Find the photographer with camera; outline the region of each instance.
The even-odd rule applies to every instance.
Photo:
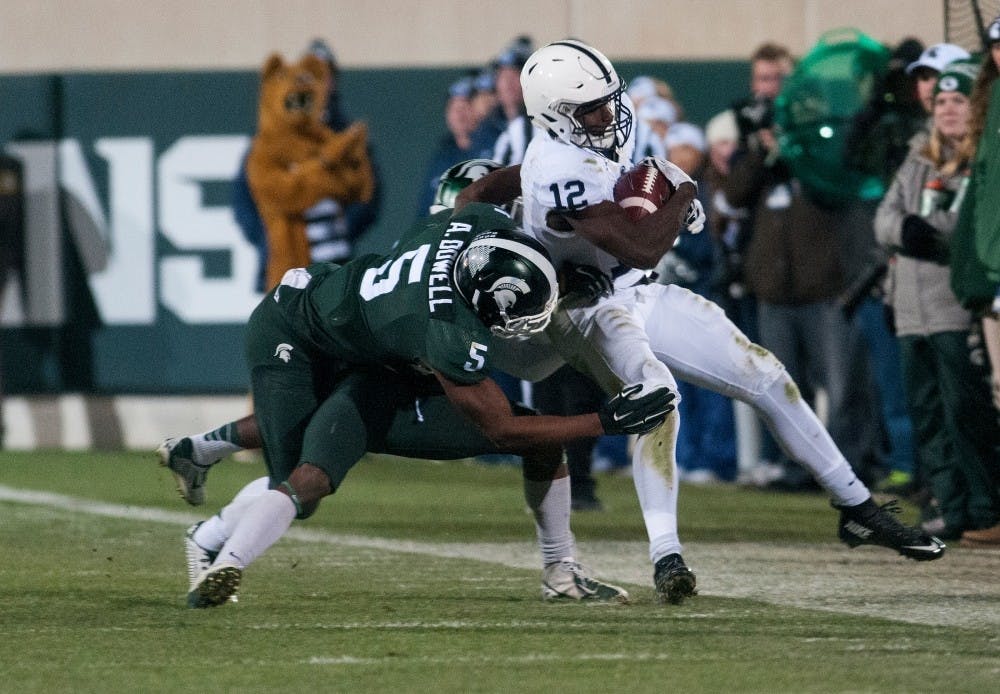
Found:
[[[712,278],[712,294],[729,318],[754,342],[758,342],[756,298],[749,292],[744,276],[744,258],[751,227],[750,210],[731,204],[725,194],[725,182],[729,175],[732,156],[736,148],[762,147],[755,134],[773,123],[773,101],[780,91],[784,78],[792,69],[792,59],[786,48],[772,44],[766,44],[755,52],[751,62],[750,96],[733,103],[730,108],[715,115],[705,126],[709,149],[709,164],[706,172],[709,225],[716,248],[716,269]],[[739,456],[739,481],[761,486],[780,474],[781,468],[773,462],[781,452],[753,411],[736,401],[734,407]]]
[[[810,198],[782,155],[773,127],[773,104],[793,66],[790,54],[785,47],[768,42],[757,49],[751,59],[753,98],[733,106],[741,136],[724,187],[725,199],[733,208],[747,207],[751,212],[743,275],[747,288],[756,298],[759,343],[773,352],[799,387],[826,391],[829,403],[828,430],[860,478],[868,483],[879,476],[881,436],[877,397],[872,386],[868,359],[859,329],[847,319],[836,301],[845,288],[844,248],[849,242],[849,230],[856,225],[851,207],[828,207]],[[812,481],[782,456],[780,473],[776,477],[773,468],[750,474],[754,480],[777,490],[798,491],[813,489]]]

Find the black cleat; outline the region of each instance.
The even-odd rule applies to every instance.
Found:
[[[161,465],[169,469],[175,480],[179,495],[189,504],[195,506],[203,504],[205,500],[205,491],[204,487],[208,468],[194,462],[193,445],[190,438],[186,437],[180,439],[166,438],[156,451]]]
[[[661,603],[680,604],[686,598],[697,595],[695,574],[688,568],[680,554],[675,553],[664,556],[657,561],[654,567],[654,583],[658,598]]]
[[[199,609],[218,606],[230,601],[235,602],[234,598],[238,593],[242,576],[242,569],[232,565],[223,565],[214,568],[210,568],[201,574],[197,581],[188,594],[187,599],[188,608]]]
[[[897,503],[894,499],[880,507],[870,498],[863,503],[849,507],[833,505],[840,513],[838,532],[839,538],[851,548],[866,544],[882,546],[895,550],[901,555],[919,561],[925,561],[937,559],[943,556],[946,546],[941,540],[916,528],[903,525],[891,515],[900,512]]]

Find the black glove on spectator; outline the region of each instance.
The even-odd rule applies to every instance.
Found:
[[[901,234],[902,254],[910,257],[944,264],[948,262],[948,252],[939,231],[918,215],[911,214],[906,216],[903,221]]]

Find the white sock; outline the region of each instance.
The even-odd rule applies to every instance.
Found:
[[[751,403],[770,425],[777,441],[789,457],[809,470],[815,479],[832,497],[835,504],[850,506],[857,505],[870,497],[870,492],[857,476],[811,408],[800,398],[789,399],[786,388],[793,383],[787,375],[775,382],[759,397]]]
[[[569,476],[549,481],[524,480],[524,493],[527,504],[534,514],[537,536],[544,566],[575,556],[575,541],[570,528],[570,480]]]
[[[296,515],[295,503],[285,494],[276,490],[268,490],[252,503],[236,527],[232,535],[221,549],[213,566],[226,565],[235,565],[241,568],[246,568],[275,542],[283,536],[290,526]]]
[[[633,478],[650,542],[650,559],[654,563],[666,555],[682,551],[677,530],[677,514],[676,510],[678,493],[677,472],[675,449],[677,428],[679,424],[679,415],[676,410],[670,414],[662,425],[650,433],[638,438],[632,456],[632,466]]]
[[[207,433],[193,435],[189,437],[192,443],[192,458],[195,463],[202,466],[210,466],[222,459],[244,449],[242,447],[228,441],[207,438],[205,436],[214,432],[205,432]]]
[[[230,537],[247,510],[258,497],[268,490],[269,477],[262,477],[251,482],[238,492],[231,502],[218,513],[202,523],[194,533],[193,538],[196,543],[203,548],[210,551],[218,551]]]

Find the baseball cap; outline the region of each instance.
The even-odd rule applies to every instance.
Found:
[[[504,48],[494,61],[495,67],[510,67],[521,69],[527,63],[528,59],[533,52],[533,41],[529,36],[523,35],[516,38]]]
[[[328,63],[331,67],[335,67],[337,64],[336,56],[328,44],[323,39],[317,38],[312,40],[307,48],[306,53],[313,55]]]
[[[949,43],[939,43],[928,47],[923,51],[918,59],[907,66],[906,73],[911,74],[918,68],[925,67],[942,73],[947,65],[955,61],[970,58],[969,52],[959,46]]]
[[[987,28],[985,32],[986,42],[989,44],[1000,42],[1000,17],[997,17]]]
[[[448,96],[451,97],[469,98],[472,96],[474,89],[474,84],[472,76],[464,76],[451,84],[448,89]]]
[[[476,92],[493,92],[495,89],[495,77],[492,69],[485,69],[485,68],[478,71],[474,78],[474,88]]]

